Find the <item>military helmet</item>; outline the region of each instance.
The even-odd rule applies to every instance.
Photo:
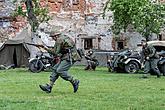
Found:
[[[146,39],[142,39],[141,42],[146,42]]]
[[[91,49],[89,49],[88,53],[91,54],[93,54],[93,50]]]
[[[52,27],[52,28],[50,32],[50,37],[51,37],[62,34],[63,28],[62,26],[56,26]]]
[[[147,46],[148,45],[146,39],[142,39],[141,42],[142,47],[143,46]]]
[[[59,35],[62,33],[57,30],[54,30],[50,32],[50,37],[55,37],[53,36]]]

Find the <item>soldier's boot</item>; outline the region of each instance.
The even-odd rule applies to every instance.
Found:
[[[141,78],[145,79],[149,77],[149,75],[148,74],[144,74]]]
[[[165,76],[165,72],[163,72],[163,76]]]
[[[158,68],[155,68],[154,71],[156,74],[158,79],[159,78],[161,77],[161,74]]]
[[[84,70],[89,70],[90,68],[89,64],[88,66],[86,66]]]
[[[92,65],[92,68],[95,72],[96,66],[96,65]]]
[[[47,93],[51,93],[52,87],[48,84],[44,85],[39,85],[39,86],[41,90],[46,92]]]
[[[71,83],[73,87],[74,91],[75,94],[77,92],[79,85],[79,83],[80,81],[76,79],[72,82]]]
[[[161,77],[160,73],[157,73],[157,78],[160,78]]]
[[[140,77],[139,78],[145,79],[149,78],[150,74],[149,76],[149,73],[144,73],[146,74],[142,73],[144,74]]]

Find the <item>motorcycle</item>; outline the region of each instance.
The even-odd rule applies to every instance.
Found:
[[[29,70],[34,73],[38,73],[46,69],[51,69],[59,60],[59,58],[58,57],[54,57],[51,55],[48,54],[50,53],[38,52],[35,58],[30,59],[29,62]]]
[[[107,61],[108,71],[124,72],[131,73],[136,73],[141,67],[141,65],[140,58],[141,60],[140,53],[137,52],[135,53],[132,51],[128,49],[127,49],[123,51],[122,51],[111,57],[112,58]]]

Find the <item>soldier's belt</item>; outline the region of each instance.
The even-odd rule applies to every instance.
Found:
[[[62,54],[66,54],[71,52],[73,48],[66,48],[68,49],[63,49],[59,52]]]

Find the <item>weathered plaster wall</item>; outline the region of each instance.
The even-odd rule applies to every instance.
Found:
[[[15,6],[11,1],[12,0],[3,0],[5,1],[1,1],[0,4],[0,42],[3,42],[10,38],[14,37],[16,34],[17,33],[21,31],[21,29],[27,25],[26,19],[25,19],[22,17],[16,17],[15,19],[11,17],[11,15],[16,7]]]
[[[40,0],[40,5],[44,7],[49,7],[50,15],[51,17],[52,15],[52,20],[49,21],[48,24],[41,24],[40,28],[38,30],[42,39],[45,42],[49,42],[46,44],[52,44],[51,41],[48,36],[47,32],[50,31],[50,27],[53,26],[62,26],[67,34],[75,41],[78,48],[83,48],[84,50],[86,43],[86,39],[92,39],[92,45],[90,48],[105,50],[112,50],[117,49],[117,47],[116,40],[114,40],[114,36],[111,31],[110,27],[112,23],[112,13],[110,12],[105,14],[108,16],[104,19],[103,20],[102,14],[104,6],[106,0],[48,0],[48,2],[44,1],[46,0]],[[119,37],[125,37],[119,40],[124,41],[124,47],[135,48],[138,42],[139,43],[142,37],[138,34],[133,32],[131,33],[126,33]],[[21,18],[18,18],[17,22],[13,21],[10,26],[14,29],[14,34],[11,35],[14,36],[16,32],[17,32],[23,27],[26,25],[25,20]],[[44,26],[44,33],[40,31]],[[23,9],[27,9],[26,8],[24,4],[22,5]]]
[[[49,24],[50,25],[63,26],[64,29],[66,33],[72,37],[75,41],[78,48],[84,48],[85,43],[85,39],[92,39],[92,48],[96,49],[107,50],[112,50],[112,44],[111,46],[112,38],[111,30],[109,30],[110,26],[112,22],[112,19],[106,18],[104,20],[101,14],[103,11],[103,7],[106,0],[62,0],[59,2],[60,1],[54,2],[53,1],[49,4],[50,8],[51,12],[50,15],[52,16],[52,20],[48,22]],[[59,9],[54,9],[50,4],[52,4],[53,3],[60,4],[59,7],[55,7]],[[107,13],[111,15],[113,13]]]

